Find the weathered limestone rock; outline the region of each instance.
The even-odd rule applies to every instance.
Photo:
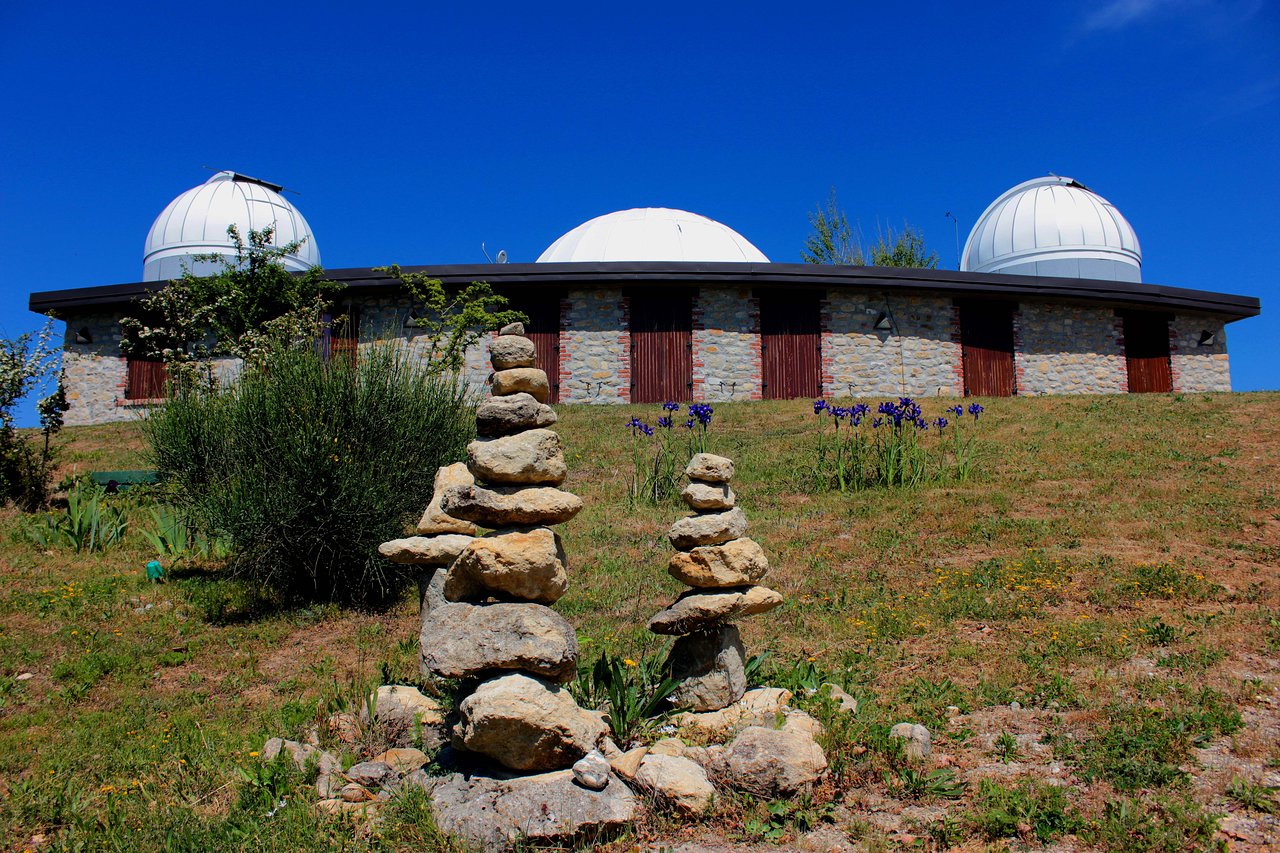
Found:
[[[700,514],[679,519],[671,527],[669,537],[672,544],[678,550],[687,550],[699,546],[718,545],[743,536],[747,528],[747,520],[741,509],[735,508],[724,512]]]
[[[529,530],[500,530],[470,541],[451,565],[444,587],[445,598],[451,601],[482,599],[490,595],[509,596],[522,600],[550,604],[559,599],[567,589],[566,557],[558,536],[547,528],[539,527]]]
[[[858,701],[841,687],[831,682],[826,682],[819,686],[817,693],[827,695],[836,705],[839,710],[849,713],[856,713],[858,709]]]
[[[734,477],[734,465],[731,459],[707,453],[699,453],[694,455],[688,464],[684,472],[691,480],[699,480],[711,483],[727,483]]]
[[[517,393],[528,393],[541,403],[546,403],[550,396],[550,386],[547,375],[543,370],[529,367],[522,367],[495,371],[492,381],[492,396],[504,396]]]
[[[580,708],[566,690],[545,681],[521,674],[510,674],[481,684],[476,691],[461,702],[459,708],[460,719],[453,732],[454,746],[485,755],[514,770],[541,771],[568,767],[595,748],[608,729],[599,715]]]
[[[444,710],[439,703],[413,686],[401,684],[383,684],[371,696],[360,713],[362,721],[369,722],[369,707],[374,711],[374,719],[380,722],[399,721],[408,726],[435,726],[442,725],[444,721]]]
[[[900,738],[906,741],[905,750],[908,758],[914,760],[921,760],[928,757],[931,753],[931,732],[923,725],[903,722],[895,725],[891,729],[890,738]]]
[[[709,631],[693,633],[676,639],[667,661],[670,676],[681,683],[668,697],[674,706],[700,712],[722,709],[741,699],[746,690],[745,655],[738,628],[733,625],[723,625]]]
[[[433,496],[416,527],[416,532],[420,535],[454,534],[475,535],[477,531],[473,523],[448,516],[441,508],[441,501],[445,490],[454,486],[468,486],[474,484],[474,479],[465,463],[458,462],[438,469],[434,479]]]
[[[417,536],[391,540],[378,546],[378,553],[395,564],[418,565],[449,565],[473,539],[473,535],[451,534]]]
[[[398,777],[396,771],[387,763],[380,761],[364,761],[351,766],[344,774],[349,781],[364,788],[377,787],[395,781]]]
[[[281,754],[287,754],[299,771],[306,771],[308,764],[314,764],[320,775],[328,775],[340,769],[340,765],[336,757],[312,745],[276,737],[266,741],[262,750],[262,761],[267,762],[273,761]]]
[[[501,335],[490,342],[489,350],[492,367],[496,370],[504,370],[514,368],[533,367],[535,363],[535,348],[532,340],[522,336],[521,335]]]
[[[654,793],[658,799],[686,814],[702,814],[711,808],[715,792],[703,768],[693,761],[685,757],[650,753],[642,761],[635,776],[636,784]]]
[[[671,557],[668,570],[672,577],[688,585],[703,588],[719,588],[754,584],[767,574],[768,562],[763,548],[751,538],[742,537],[718,545],[697,547],[687,552],[677,552]]]
[[[492,437],[513,434],[523,430],[547,427],[557,423],[557,415],[550,406],[539,402],[527,393],[518,393],[507,396],[489,398],[478,406],[476,416],[477,434]]]
[[[467,449],[469,470],[475,477],[492,484],[557,485],[563,482],[567,474],[560,438],[554,431],[543,429],[532,429],[503,437],[479,439],[470,443]]]
[[[575,780],[580,784],[592,790],[601,790],[608,785],[611,773],[611,768],[609,762],[600,750],[594,750],[572,765],[571,769]]]
[[[726,622],[736,618],[766,612],[780,605],[783,600],[780,594],[766,587],[755,586],[733,588],[712,592],[694,590],[684,593],[673,604],[650,619],[647,627],[654,633],[670,635],[688,634],[695,631],[706,630],[719,623]]]
[[[428,756],[420,750],[413,748],[392,748],[374,757],[369,761],[384,763],[398,774],[403,775],[408,774],[423,767],[428,762]]]
[[[692,509],[700,511],[720,511],[733,508],[736,504],[736,496],[727,483],[709,483],[698,481],[692,481],[681,491],[681,496]]]
[[[421,632],[422,665],[425,670],[442,678],[461,678],[495,670],[521,670],[561,683],[575,678],[579,648],[574,630],[563,618],[548,608],[535,604],[504,603],[484,605],[450,603],[429,612],[424,619]]]
[[[602,840],[630,824],[636,816],[639,801],[624,783],[612,782],[598,792],[576,784],[571,769],[509,779],[454,775],[438,782],[430,792],[437,825],[441,830],[469,845],[488,851],[508,851],[521,839],[572,846],[575,840]]]
[[[746,727],[729,746],[723,756],[727,777],[733,787],[760,795],[772,797],[792,794],[819,781],[827,768],[827,761],[821,748],[810,735],[797,729],[778,730],[758,726]]]
[[[514,322],[501,327],[498,333],[499,336],[524,336],[526,332],[523,322]]]
[[[644,757],[648,754],[649,748],[645,746],[639,746],[625,752],[609,761],[613,772],[623,779],[629,782],[634,781],[635,776]]]
[[[492,489],[471,486],[451,488],[445,492],[443,506],[448,513],[492,529],[513,526],[527,526],[557,524],[569,521],[581,510],[583,503],[576,495],[550,487],[517,488],[513,487],[496,487]]]
[[[674,724],[692,737],[705,740],[723,736],[727,732],[731,732],[750,726],[773,726],[778,718],[791,710],[787,704],[792,697],[792,693],[786,689],[771,687],[761,687],[746,691],[740,700],[721,710],[701,713],[688,712],[677,714],[673,719]]]

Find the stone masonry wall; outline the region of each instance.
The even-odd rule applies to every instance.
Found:
[[[629,402],[631,381],[629,320],[626,299],[619,288],[596,288],[569,291],[562,305],[560,401],[567,403],[586,403],[597,404]]]
[[[409,318],[413,302],[406,296],[388,295],[361,299],[358,303],[359,340],[361,348],[366,348],[374,342],[397,339],[408,345],[412,353],[420,359],[426,360],[428,352],[428,340],[417,328],[405,325]],[[471,390],[484,395],[488,394],[487,380],[491,372],[488,354],[489,342],[497,333],[483,335],[476,345],[468,348],[464,355],[463,378]]]
[[[694,301],[692,342],[693,372],[693,400],[715,402],[761,399],[762,377],[759,302],[747,288],[705,288],[700,288]]]
[[[1101,393],[1123,393],[1127,391],[1127,374],[1122,339],[1122,322],[1113,309],[1097,306],[1041,302],[1022,302],[1014,314],[1016,386],[1018,395]]]
[[[1220,320],[1207,315],[1186,314],[1175,316],[1170,324],[1170,346],[1173,390],[1181,392],[1231,391],[1231,384],[1224,323]],[[1206,330],[1214,335],[1214,344],[1200,345],[1201,336]]]
[[[955,335],[956,314],[951,298],[930,296],[886,296],[880,293],[830,290],[822,305],[822,386],[825,397],[888,395],[929,396],[962,394],[963,386],[959,372],[960,347]],[[874,328],[881,311],[888,311],[896,322],[896,332]]]
[[[66,425],[85,425],[133,419],[138,416],[137,407],[116,404],[124,398],[127,373],[126,359],[120,355],[120,313],[77,315],[67,322],[62,360],[69,406],[65,416]],[[84,329],[93,341],[87,344],[75,343],[76,333]]]

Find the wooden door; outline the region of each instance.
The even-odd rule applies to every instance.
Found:
[[[147,400],[165,398],[167,390],[168,378],[166,365],[163,361],[135,359],[129,358],[127,362],[127,378],[125,388],[125,398],[132,400]]]
[[[631,359],[631,403],[653,403],[688,400],[692,387],[692,294],[688,291],[660,290],[652,293],[633,294],[630,298]]]
[[[960,315],[964,392],[966,396],[1012,396],[1015,392],[1013,321],[1013,306],[1007,303],[975,301],[960,303]]]
[[[1123,315],[1123,329],[1129,393],[1166,393],[1172,391],[1168,319],[1161,315],[1135,312]]]
[[[788,399],[820,396],[821,381],[820,368],[821,359],[820,298],[817,294],[802,293],[768,293],[760,297],[761,342],[763,397],[767,399]]]
[[[561,325],[560,306],[561,301],[559,293],[551,291],[518,293],[508,296],[508,308],[523,312],[528,318],[525,324],[526,334],[533,342],[535,347],[535,367],[546,371],[551,389],[550,402],[555,403],[560,400],[560,329]]]

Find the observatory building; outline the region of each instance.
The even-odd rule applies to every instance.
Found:
[[[1225,326],[1260,312],[1256,298],[1142,282],[1142,252],[1134,229],[1110,202],[1071,178],[1052,176],[1021,183],[997,197],[979,218],[965,244],[960,271],[775,263],[729,226],[687,211],[647,207],[607,213],[569,229],[532,262],[404,267],[429,273],[451,286],[485,280],[530,318],[527,327],[553,386],[554,403],[604,403],[891,396],[989,396],[1231,390]],[[302,243],[285,265],[301,271],[321,261],[315,239],[303,215],[280,194],[281,187],[232,172],[221,172],[166,205],[146,237],[142,281],[31,294],[30,309],[67,320],[63,366],[71,405],[66,423],[94,423],[133,417],[163,399],[164,366],[120,354],[120,318],[136,311],[134,300],[190,268],[203,273],[195,255],[235,255],[226,227],[234,223],[243,236],[272,224],[277,245]],[[345,284],[334,310],[349,317],[347,338],[331,342],[353,351],[372,340],[399,337],[414,345],[413,306],[398,281],[368,267],[327,270],[327,277]],[[487,340],[467,354],[466,378],[481,390],[488,375]]]

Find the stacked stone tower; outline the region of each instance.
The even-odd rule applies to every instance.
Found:
[[[579,497],[558,489],[567,473],[559,436],[549,428],[557,419],[547,402],[550,390],[546,373],[534,367],[534,346],[519,323],[503,328],[490,345],[493,396],[477,408],[477,440],[468,445],[465,471],[443,468],[433,503],[443,517],[492,530],[466,541],[441,581],[433,580],[427,592],[421,640],[423,670],[442,678],[461,679],[469,694],[461,701],[452,739],[455,748],[484,755],[515,771],[536,772],[567,768],[596,747],[607,731],[600,715],[580,708],[561,685],[576,676],[578,647],[574,629],[549,607],[567,590],[567,560],[559,537],[550,527],[572,519],[583,506]]]
[[[755,584],[768,572],[768,561],[760,544],[744,536],[748,523],[729,484],[735,471],[732,460],[707,453],[695,454],[684,472],[690,479],[681,496],[696,514],[677,520],[670,529],[669,539],[678,552],[670,559],[669,574],[692,588],[649,621],[648,629],[658,634],[677,635],[667,663],[673,678],[681,682],[670,698],[675,705],[695,711],[715,711],[741,700],[746,688],[744,651],[738,628],[730,620],[771,610],[783,602],[778,592]]]

